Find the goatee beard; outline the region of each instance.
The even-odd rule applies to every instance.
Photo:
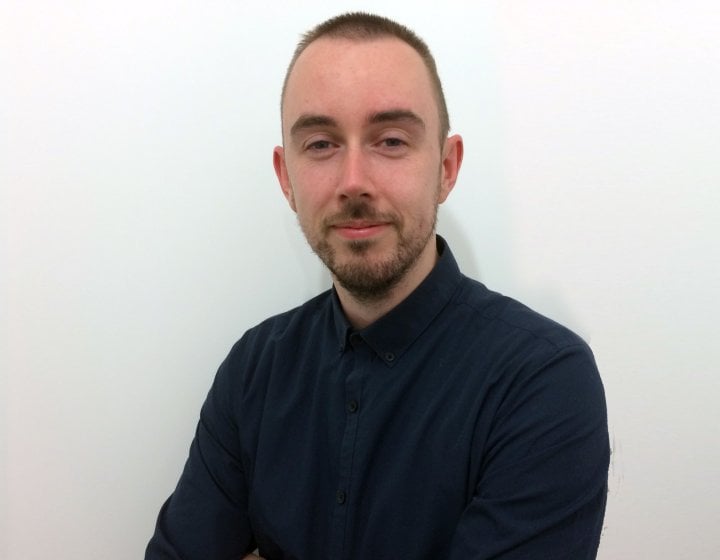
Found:
[[[321,237],[314,244],[307,231],[306,236],[313,250],[332,273],[336,281],[357,300],[364,303],[373,303],[385,299],[404,277],[417,261],[436,230],[437,208],[430,227],[419,236],[408,236],[404,230],[401,218],[393,214],[380,214],[364,200],[353,200],[348,203],[341,213],[324,220]],[[398,239],[396,249],[384,259],[376,262],[362,258],[378,243],[372,239],[351,240],[346,242],[346,247],[355,257],[347,262],[338,262],[336,249],[326,240],[332,225],[352,220],[362,220],[385,223],[395,229]]]

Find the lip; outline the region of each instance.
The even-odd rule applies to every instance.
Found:
[[[346,222],[333,225],[333,230],[346,239],[365,239],[382,233],[389,225],[388,223],[380,222],[374,222],[359,221],[355,222]]]

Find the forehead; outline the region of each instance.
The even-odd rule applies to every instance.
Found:
[[[328,115],[336,119],[392,109],[407,109],[419,114],[431,128],[439,125],[438,111],[429,71],[420,55],[406,43],[396,38],[381,38],[369,40],[355,40],[325,37],[312,42],[298,58],[289,76],[283,102],[283,128],[302,114]]]

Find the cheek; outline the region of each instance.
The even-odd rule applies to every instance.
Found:
[[[332,169],[325,169],[319,166],[305,165],[293,169],[289,176],[295,195],[297,201],[303,200],[305,205],[313,205],[321,203],[322,200],[331,197],[333,192],[333,176]]]
[[[322,198],[318,190],[306,185],[298,186],[293,189],[295,206],[296,212],[300,221],[304,224],[310,224],[322,219],[323,210],[327,204]]]
[[[312,207],[312,197],[313,189],[308,187],[308,183],[303,177],[296,174],[289,174],[289,181],[291,188],[292,198],[296,212],[300,215],[307,212],[308,208]]]
[[[393,193],[393,199],[400,209],[404,207],[407,211],[415,214],[419,216],[434,212],[439,203],[441,191],[440,174],[436,168],[427,168],[413,174],[412,177],[406,174],[394,182],[397,188]]]

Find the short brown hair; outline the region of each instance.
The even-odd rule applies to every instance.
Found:
[[[313,42],[322,37],[340,38],[360,41],[386,37],[394,37],[404,42],[413,48],[420,56],[429,72],[438,106],[440,126],[440,140],[442,145],[449,132],[450,127],[448,111],[441,82],[437,70],[435,61],[426,43],[410,29],[388,18],[363,12],[350,12],[332,18],[321,23],[304,34],[296,48],[286,73],[282,89],[281,104],[284,102],[286,89],[290,74],[297,60],[304,50]]]

